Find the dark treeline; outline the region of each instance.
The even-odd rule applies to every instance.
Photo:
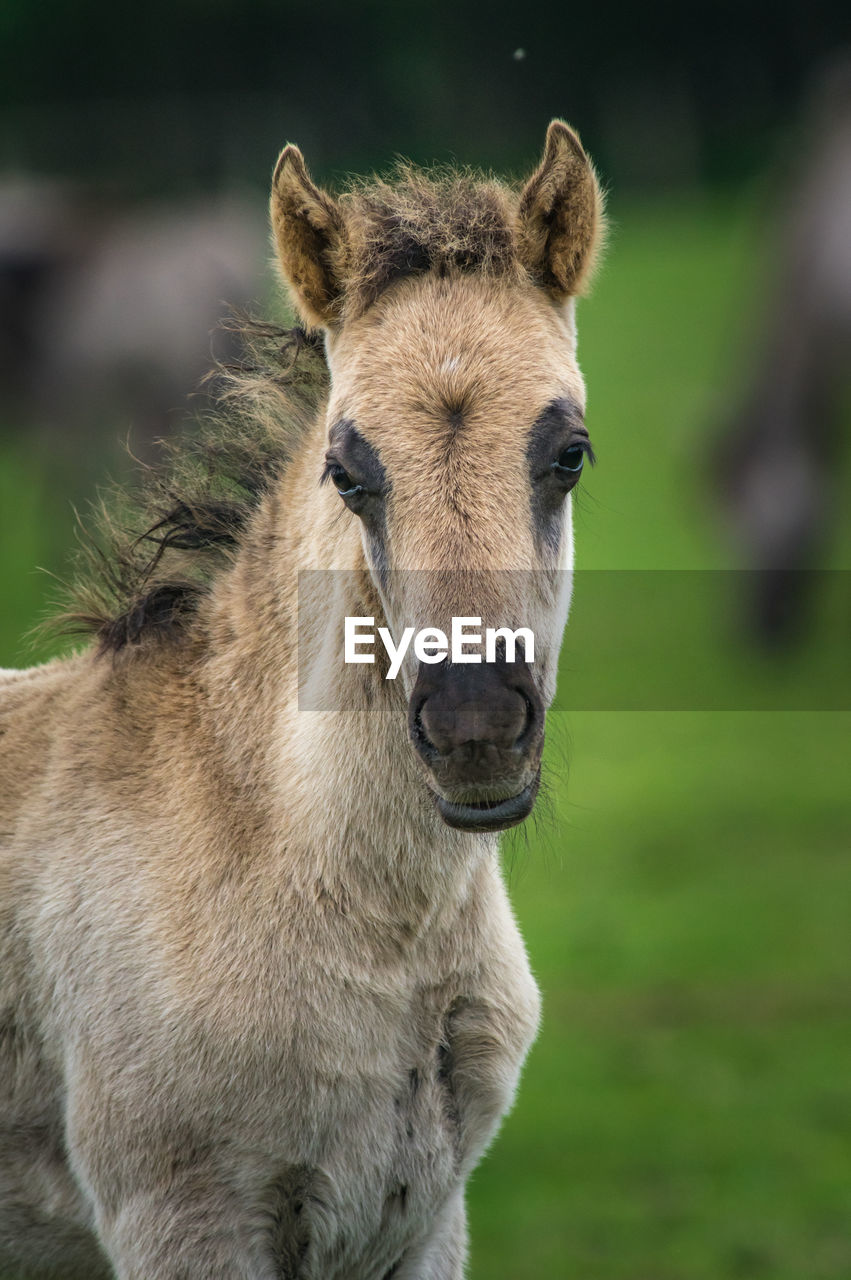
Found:
[[[498,0],[483,6],[438,0],[414,6],[399,0],[325,0],[321,5],[279,0],[152,0],[140,6],[101,0],[6,0],[0,9],[2,166],[81,174],[137,191],[265,183],[277,146],[289,137],[302,143],[319,175],[369,168],[401,150],[415,159],[455,159],[507,169],[528,167],[551,115],[564,115],[577,123],[606,176],[620,187],[685,185],[736,179],[762,168],[780,130],[791,121],[814,73],[842,45],[844,5],[834,0],[778,5],[775,0],[659,0],[648,6],[621,0],[605,5],[554,3],[523,6]]]

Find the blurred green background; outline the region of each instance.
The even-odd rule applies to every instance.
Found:
[[[715,471],[729,420],[748,383],[774,273],[784,184],[806,145],[805,103],[843,35],[841,6],[720,4],[537,8],[326,4],[317,12],[290,3],[105,5],[6,1],[0,19],[6,66],[0,89],[4,175],[83,184],[93,215],[237,190],[260,211],[277,146],[297,139],[320,179],[385,163],[396,153],[522,172],[535,162],[549,117],[560,114],[577,124],[609,187],[613,236],[594,296],[580,305],[580,358],[589,386],[588,422],[600,462],[583,483],[576,514],[578,561],[582,568],[647,570],[647,611],[656,611],[659,667],[681,656],[666,651],[666,619],[652,593],[655,571],[737,568],[744,550],[720,512]],[[648,711],[557,711],[549,721],[546,795],[535,822],[505,840],[505,871],[544,999],[544,1021],[513,1112],[470,1187],[473,1280],[840,1280],[851,1275],[850,714],[846,711]],[[51,648],[26,636],[45,611],[75,536],[70,499],[80,502],[118,457],[114,442],[134,426],[134,411],[120,401],[111,427],[63,433],[61,410],[45,422],[17,384],[0,415],[0,534],[3,557],[0,666],[40,660]],[[765,652],[733,611],[717,616],[694,640],[694,665],[717,663],[719,634],[773,681],[849,647],[840,616],[816,608],[797,643]],[[851,569],[851,513],[840,500],[813,563],[839,571]],[[824,503],[849,490],[848,401],[844,400]],[[1,300],[9,310],[30,300],[33,276],[19,276]],[[99,384],[91,420],[106,417]]]

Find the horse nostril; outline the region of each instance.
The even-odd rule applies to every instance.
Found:
[[[423,724],[421,713],[426,702],[426,698],[421,698],[417,704],[411,707],[409,721],[411,738],[422,754],[434,756],[438,754],[437,749],[429,737]]]
[[[526,692],[520,688],[515,691],[524,699],[526,712],[524,725],[514,745],[518,746],[529,737],[535,726],[536,720],[536,715],[534,705]]]
[[[543,735],[543,707],[526,664],[482,666],[422,666],[409,706],[409,735],[412,744],[429,769],[469,773],[480,780],[508,774],[520,767],[526,757],[539,756]]]
[[[435,693],[425,699],[412,718],[412,728],[415,735],[420,735],[424,745],[442,755],[465,749],[482,749],[493,747],[503,751],[515,749],[527,734],[535,714],[530,699],[520,690],[497,686],[484,695],[453,697],[450,691]]]

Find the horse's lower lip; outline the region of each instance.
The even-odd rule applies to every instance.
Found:
[[[537,776],[517,795],[498,802],[486,802],[481,805],[453,803],[435,794],[436,804],[443,819],[450,826],[464,830],[478,832],[493,832],[513,826],[525,819],[532,810],[538,788]]]

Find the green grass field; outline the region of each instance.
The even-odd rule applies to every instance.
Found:
[[[548,729],[549,798],[537,823],[505,842],[506,875],[544,996],[544,1023],[524,1076],[517,1105],[471,1185],[472,1280],[844,1280],[851,1275],[851,1069],[849,712],[611,711],[556,712]],[[589,384],[589,426],[600,460],[578,507],[578,563],[593,569],[721,569],[735,564],[734,550],[715,524],[703,474],[711,455],[711,432],[742,377],[742,344],[759,276],[763,232],[750,207],[727,202],[617,210],[613,242],[599,287],[580,312],[581,362]],[[36,621],[51,583],[32,569],[39,563],[59,573],[73,521],[61,498],[43,486],[38,459],[7,446],[0,468],[0,511],[5,579],[0,631],[0,666],[28,659],[16,638]],[[847,569],[851,535],[847,509],[840,521],[830,565]],[[713,662],[717,637],[697,629],[693,662]],[[666,617],[658,616],[659,663],[680,659],[665,650]],[[799,661],[817,661],[815,641]]]

